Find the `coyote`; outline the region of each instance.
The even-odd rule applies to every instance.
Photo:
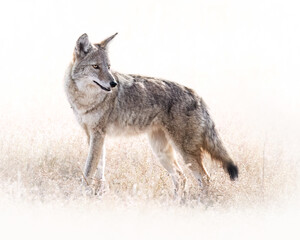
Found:
[[[146,133],[153,151],[163,166],[173,179],[175,194],[180,189],[180,179],[185,178],[181,168],[174,156],[173,148],[181,154],[184,161],[189,167],[200,185],[203,183],[202,175],[208,175],[202,161],[203,152],[209,153],[213,159],[220,162],[232,181],[238,177],[238,169],[228,154],[219,137],[214,124],[208,112],[205,102],[191,89],[174,82],[156,78],[130,74],[124,74],[111,70],[107,50],[108,43],[118,34],[116,33],[99,43],[93,44],[89,41],[87,33],[80,36],[76,43],[72,61],[66,70],[65,79],[65,89],[68,100],[79,123],[86,133],[89,144],[89,150],[83,174],[85,179],[97,179],[101,186],[104,180],[105,156],[104,141],[106,135],[117,135]]]

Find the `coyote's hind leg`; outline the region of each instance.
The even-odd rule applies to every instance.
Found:
[[[174,184],[174,189],[175,197],[176,195],[177,197],[181,187],[180,188],[180,183],[179,179],[183,176],[183,188],[185,184],[185,177],[180,167],[176,161],[174,155],[173,148],[169,141],[168,140],[165,133],[162,129],[158,128],[157,129],[153,129],[148,135],[150,144],[152,148],[153,151],[159,160],[162,165],[168,172],[171,176]]]

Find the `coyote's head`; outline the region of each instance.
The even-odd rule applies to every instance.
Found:
[[[111,88],[117,87],[117,83],[115,79],[110,70],[110,63],[108,57],[107,50],[107,46],[110,41],[117,35],[117,33],[106,39],[100,43],[96,44],[91,44],[88,38],[88,34],[84,34],[77,40],[74,52],[74,62],[72,72],[72,78],[75,82],[79,89],[84,91],[88,88],[97,88],[97,92],[100,89],[106,92],[111,92]]]

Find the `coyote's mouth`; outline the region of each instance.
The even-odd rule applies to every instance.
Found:
[[[109,92],[112,90],[110,88],[106,88],[99,84],[98,82],[94,81],[92,81],[96,84],[102,89]]]

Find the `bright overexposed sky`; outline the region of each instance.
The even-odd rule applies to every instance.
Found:
[[[120,32],[111,47],[112,63],[114,67],[120,71],[150,74],[178,80],[186,77],[194,79],[189,81],[201,81],[201,77],[213,78],[222,73],[241,74],[248,71],[253,79],[256,75],[269,72],[276,77],[277,83],[286,78],[285,82],[296,84],[299,77],[298,71],[300,50],[299,5],[296,1],[240,1],[236,0],[212,1],[139,1],[135,0],[123,1],[33,1],[10,1],[2,2],[0,10],[1,38],[1,65],[7,75],[11,78],[24,76],[35,77],[40,76],[57,77],[62,67],[71,56],[76,39],[84,32],[88,33],[92,41],[99,41],[116,32]],[[263,81],[273,82],[267,77]],[[241,79],[236,81],[245,81],[249,79]]]

